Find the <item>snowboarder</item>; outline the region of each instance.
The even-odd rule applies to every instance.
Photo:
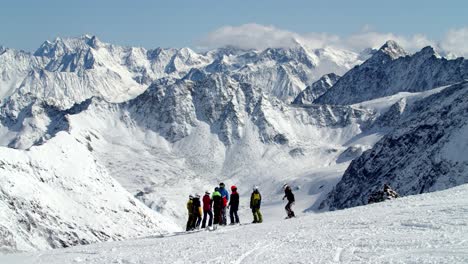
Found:
[[[261,194],[259,193],[258,186],[254,186],[256,187],[253,187],[253,191],[251,195],[250,206],[251,210],[252,208],[253,217],[254,219],[252,223],[262,223],[263,219],[262,220],[262,215],[260,211],[261,201]]]
[[[219,185],[219,193],[221,194],[222,200],[222,208],[221,210],[222,222],[219,223],[222,225],[226,225],[227,223],[226,212],[226,208],[228,204],[229,198],[229,194],[227,190],[225,189],[225,185],[222,181]]]
[[[198,194],[197,194],[193,197],[192,208],[193,212],[192,229],[198,229],[200,225],[202,218],[201,219],[202,211],[200,199],[200,195]]]
[[[232,187],[231,185],[231,192],[232,192],[230,197],[229,206],[228,206],[230,210],[229,212],[230,216],[230,224],[233,225],[237,223],[238,225],[239,221],[238,213],[239,203],[239,195],[237,192],[237,187],[233,185]]]
[[[214,216],[214,225],[216,226],[221,223],[222,219],[221,212],[223,204],[222,197],[219,191],[219,189],[220,188],[216,187],[212,195],[213,206]]]
[[[287,211],[287,215],[286,219],[289,218],[295,217],[295,214],[293,210],[292,209],[292,205],[294,204],[295,200],[294,194],[292,192],[291,188],[286,183],[283,187],[285,194],[283,198],[283,201],[286,197],[288,201],[288,202],[286,206],[285,207],[286,213]]]
[[[190,231],[192,227],[193,217],[193,196],[191,195],[189,195],[189,201],[187,203],[188,219],[186,227],[186,231]]]
[[[394,199],[399,197],[398,193],[391,188],[388,184],[384,184],[383,189],[383,191],[378,190],[378,191],[372,193],[369,198],[368,200],[368,204]]]
[[[210,197],[210,192],[208,191],[206,191],[204,196],[203,199],[203,217],[202,228],[205,228],[206,226],[207,215],[209,216],[208,227],[212,226],[213,220],[212,205],[212,201]]]

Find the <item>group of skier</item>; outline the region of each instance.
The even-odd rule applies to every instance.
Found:
[[[190,195],[187,203],[188,219],[186,227],[186,231],[195,230],[195,229],[204,228],[221,225],[227,225],[227,209],[229,209],[230,225],[239,224],[240,222],[238,213],[239,205],[239,196],[236,185],[231,186],[231,194],[227,191],[223,182],[220,182],[219,187],[215,187],[213,193],[206,191],[201,201],[199,194]],[[263,223],[263,218],[260,210],[262,197],[257,186],[254,186],[252,192],[250,202],[250,209],[252,210],[253,218],[253,223]],[[294,195],[290,187],[286,183],[283,187],[285,194],[283,200],[287,197],[288,203],[285,208],[288,215],[287,219],[296,216],[291,208],[295,201]]]

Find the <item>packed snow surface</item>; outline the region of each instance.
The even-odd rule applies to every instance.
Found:
[[[148,238],[118,242],[106,243],[33,253],[0,256],[0,263],[133,263],[318,263],[468,263],[468,185],[463,185],[458,187],[438,192],[406,197],[381,203],[333,212],[301,215],[296,219],[283,220],[280,215],[284,213],[280,207],[275,207],[277,212],[266,214],[264,223],[236,226],[220,227],[213,232],[203,231],[192,233],[178,233],[162,236],[148,234]],[[252,218],[249,214],[240,215],[246,222]]]

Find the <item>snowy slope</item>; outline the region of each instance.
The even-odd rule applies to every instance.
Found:
[[[26,251],[73,246],[111,240],[118,240],[145,235],[149,232],[162,232],[178,229],[175,225],[167,219],[143,205],[118,184],[102,165],[98,164],[88,148],[69,135],[62,132],[44,145],[32,148],[28,151],[18,150],[0,147],[0,206],[2,213],[0,217],[0,248],[1,252]]]
[[[464,185],[448,190],[439,192],[408,197],[373,205],[326,213],[302,215],[297,219],[283,220],[277,216],[266,216],[263,224],[239,226],[220,228],[216,231],[187,234],[174,234],[162,237],[157,235],[148,234],[148,238],[119,242],[107,243],[41,252],[0,256],[0,262],[13,264],[42,263],[141,263],[321,263],[464,263],[468,262],[468,227],[467,223],[468,213],[468,186]],[[240,217],[250,218],[249,214]]]
[[[401,195],[409,195],[440,190],[467,183],[468,162],[466,158],[468,154],[467,135],[468,117],[466,109],[468,102],[468,83],[464,82],[449,87],[438,93],[428,97],[401,111],[399,118],[393,119],[396,129],[381,139],[374,147],[352,162],[340,181],[321,206],[337,209],[366,204],[369,195],[377,189],[381,189],[384,183],[388,183]]]
[[[459,58],[452,60],[448,60],[439,56],[432,47],[426,47],[412,55],[408,55],[395,41],[388,41],[381,49],[374,53],[371,58],[364,63],[350,70],[331,88],[313,102],[323,104],[335,104],[342,105],[353,104],[395,94],[399,92],[418,92],[456,83],[468,79],[468,62],[463,58]]]

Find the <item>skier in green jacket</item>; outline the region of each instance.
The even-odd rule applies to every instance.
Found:
[[[262,223],[263,219],[262,220],[262,215],[260,211],[261,201],[261,194],[259,193],[258,186],[255,186],[251,195],[250,206],[251,210],[252,208],[253,217],[254,219],[252,223]]]
[[[214,216],[214,225],[216,226],[220,224],[222,224],[222,214],[223,202],[221,194],[218,187],[216,187],[213,192],[212,197]]]

